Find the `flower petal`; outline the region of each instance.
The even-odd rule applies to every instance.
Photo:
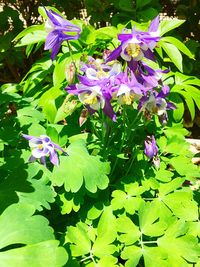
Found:
[[[50,154],[50,160],[53,165],[58,166],[59,164],[58,156],[56,152],[55,151],[54,149]]]

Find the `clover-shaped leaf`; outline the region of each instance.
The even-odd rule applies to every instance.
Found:
[[[197,262],[200,255],[200,249],[198,245],[198,239],[191,235],[188,235],[187,232],[188,228],[185,222],[180,220],[176,220],[167,230],[165,233],[165,235],[158,239],[158,246],[161,248],[167,253],[168,257],[168,266],[173,266],[171,267],[180,266],[188,266],[186,262]]]
[[[113,191],[112,195],[113,199],[112,200],[111,205],[114,211],[115,210],[124,208],[126,212],[130,214],[134,214],[136,210],[138,210],[144,201],[143,200],[140,195],[146,190],[146,188],[142,186],[139,186],[138,183],[130,183],[132,184],[127,184],[125,185],[125,189],[124,191],[120,190],[117,190]]]
[[[77,192],[81,187],[84,183],[86,189],[94,194],[97,190],[97,188],[101,189],[105,189],[108,185],[109,181],[107,175],[110,170],[109,163],[105,162],[101,162],[99,156],[90,156],[82,139],[74,142],[68,147],[67,152],[69,156],[60,156],[60,164],[59,168],[54,168],[52,181],[54,185],[60,186],[64,184],[65,189],[66,191]]]
[[[25,204],[13,204],[6,209],[0,216],[0,248],[3,248],[9,245],[18,243],[23,244],[33,244],[39,242],[46,241],[44,240],[54,239],[53,230],[48,225],[48,220],[45,218],[39,215],[32,216],[35,210],[33,206]]]
[[[71,250],[72,256],[82,256],[86,255],[90,252],[91,246],[91,242],[89,234],[89,226],[83,223],[79,222],[80,223],[77,223],[76,227],[72,226],[70,226],[67,228],[67,232],[65,238],[65,242],[70,244],[70,248]]]
[[[198,207],[197,203],[193,199],[193,194],[190,188],[184,189],[180,189],[174,190],[182,183],[181,179],[177,178],[168,183],[169,184],[162,184],[159,189],[159,197],[162,201],[173,213],[176,216],[187,221],[193,221],[198,220]],[[174,193],[170,191],[175,190]]]
[[[33,215],[35,210],[34,206],[26,204],[13,204],[8,207],[0,216],[0,248],[4,250],[0,252],[0,261],[2,267],[14,267],[18,266],[23,267],[29,267],[27,266],[35,267],[39,266],[44,267],[48,266],[51,267],[59,267],[63,266],[66,262],[68,257],[66,251],[62,248],[58,248],[58,241],[54,240],[53,229],[48,226],[48,220],[40,215]],[[14,245],[14,248],[11,247]],[[20,245],[19,247],[15,247]]]
[[[37,266],[44,267],[63,267],[67,260],[67,253],[64,248],[60,247],[58,247],[59,242],[56,240],[47,240],[49,241],[44,241],[36,244],[28,245],[24,247],[14,249],[6,251],[0,253],[0,257],[1,267],[18,267],[16,266],[25,267],[39,267]]]

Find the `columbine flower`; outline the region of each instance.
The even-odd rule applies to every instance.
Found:
[[[114,84],[114,81],[117,75],[120,74],[121,70],[121,65],[119,62],[115,62],[112,64],[108,64],[102,63],[102,61],[98,59],[96,60],[91,60],[90,58],[90,62],[88,64],[84,64],[81,68],[81,69],[84,73],[84,76],[78,76],[80,81],[82,84],[92,86],[102,84],[106,84],[109,82],[113,82]]]
[[[78,96],[79,100],[84,104],[91,114],[98,110],[102,109],[104,113],[114,121],[116,120],[116,116],[114,112],[110,102],[113,96],[114,91],[116,91],[118,85],[116,84],[117,78],[121,71],[121,66],[118,62],[114,62],[109,64],[101,63],[103,62],[99,59],[94,60],[91,56],[88,63],[82,65],[81,70],[85,73],[82,75],[78,75],[79,80],[81,84],[74,84],[67,87],[66,90],[67,92]]]
[[[138,61],[145,57],[149,59],[154,60],[154,57],[152,51],[155,48],[156,44],[160,39],[160,37],[158,31],[159,21],[159,17],[157,16],[151,23],[147,32],[136,31],[135,28],[132,29],[132,33],[127,33],[127,29],[125,29],[123,33],[118,35],[118,38],[121,42],[120,46],[115,49],[107,58],[107,62],[115,59],[119,57],[120,56],[126,61],[131,62],[130,66],[131,66],[133,62],[131,61]]]
[[[158,115],[159,119],[162,124],[165,124],[167,121],[168,117],[166,109],[167,110],[171,110],[176,108],[176,107],[173,103],[169,102],[168,103],[165,99],[168,94],[170,89],[169,88],[168,86],[163,86],[161,91],[160,92],[160,93],[155,92],[150,94],[150,96],[146,96],[148,95],[142,97],[138,106],[138,108],[140,111],[144,111],[145,116],[149,119],[155,114]]]
[[[52,49],[52,53],[51,58],[53,61],[57,54],[60,47],[63,41],[68,40],[75,40],[79,38],[81,29],[79,27],[64,19],[59,15],[53,11],[51,10],[46,10],[47,15],[48,19],[45,24],[45,29],[48,33],[46,40],[44,49],[47,50]]]
[[[150,67],[143,62],[141,61],[139,62],[138,63],[137,68],[135,72],[136,73],[136,77],[140,83],[144,85],[147,89],[152,89],[153,87],[157,87],[160,85],[158,84],[162,84],[161,79],[163,74],[165,74],[169,72],[171,70],[167,69],[164,70],[158,69],[155,70]]]
[[[116,93],[117,99],[118,97],[118,102],[121,104],[131,105],[134,102],[132,101],[139,100],[142,96],[144,87],[137,81],[132,71],[130,74],[130,76],[128,76],[128,71],[124,72],[126,73],[121,73],[116,80],[117,81],[119,82],[119,87]]]
[[[45,165],[46,165],[46,158],[48,155],[52,164],[58,166],[59,164],[58,156],[56,150],[59,150],[63,152],[67,155],[67,153],[58,145],[52,142],[50,138],[48,136],[44,135],[40,135],[40,137],[30,136],[31,135],[22,134],[22,135],[25,139],[29,141],[29,145],[32,149],[32,154],[30,158],[29,157],[29,161],[33,162],[34,161],[37,159],[40,159],[40,162]]]
[[[85,104],[91,114],[100,109],[102,109],[107,116],[108,116],[114,121],[116,120],[116,116],[114,112],[110,103],[110,101],[112,97],[112,90],[108,83],[106,86],[100,85],[102,86],[96,85],[94,86],[81,84],[77,84],[75,85],[71,85],[65,89],[69,93],[76,95],[78,95],[79,100],[84,104]]]
[[[152,136],[147,136],[146,140],[144,142],[145,147],[144,151],[146,156],[151,160],[152,160],[155,166],[158,167],[160,166],[160,160],[158,156],[158,147],[157,147],[155,138],[152,134]]]

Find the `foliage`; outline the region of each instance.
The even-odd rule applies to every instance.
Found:
[[[146,31],[148,37],[145,44],[149,47],[148,39],[152,32],[149,23],[138,23],[128,19],[133,12],[128,1],[117,1],[114,7],[124,11],[114,18],[117,26],[102,27],[98,29],[79,20],[72,20],[73,24],[81,28],[82,32],[78,40],[64,41],[54,61],[50,59],[50,51],[34,63],[24,77],[19,83],[2,85],[0,95],[0,150],[1,178],[0,203],[1,247],[0,258],[2,266],[28,266],[105,267],[164,266],[169,267],[198,265],[200,253],[199,242],[199,192],[191,189],[191,185],[195,185],[200,176],[199,167],[190,162],[193,156],[185,139],[189,132],[181,126],[185,102],[193,120],[195,115],[195,106],[200,107],[200,101],[198,92],[199,78],[180,73],[184,70],[182,62],[183,55],[193,59],[193,53],[179,39],[171,36],[170,31],[180,26],[184,20],[162,21],[159,26],[160,37],[154,40],[156,61],[146,58],[135,60],[137,67],[136,72],[123,57],[123,47],[119,59],[105,62],[120,43],[117,37],[125,26],[130,29],[135,25],[140,37],[140,31]],[[16,47],[26,47],[27,57],[48,41],[49,32],[45,32],[45,24],[28,27],[15,37]],[[30,163],[35,147],[29,149],[27,141],[23,139],[22,133],[31,137],[32,145],[35,136],[49,137],[51,141],[48,145],[52,149],[50,155],[45,151],[46,165],[39,163],[40,156]],[[104,94],[94,95],[94,84],[105,89],[110,81],[117,89],[109,99]],[[141,16],[145,16],[145,8],[149,11],[150,1],[137,1],[137,10],[144,11]],[[59,166],[53,166],[49,158],[56,148],[59,155]],[[130,87],[129,95],[120,94],[119,83]],[[141,88],[143,98],[134,91],[135,100],[131,95],[133,88]],[[145,87],[154,100],[148,107],[149,95],[143,92]],[[41,6],[38,11],[47,19],[47,14]],[[130,79],[136,77],[137,86],[130,85]],[[94,64],[106,68],[97,73]],[[126,17],[128,24],[118,18],[128,13]],[[108,75],[108,68],[110,72],[105,84],[101,75]],[[84,81],[84,77],[88,78],[86,92]],[[41,143],[37,143],[37,149],[42,151]],[[124,82],[126,70],[129,79]],[[109,103],[111,109],[106,110],[105,105]],[[168,100],[166,90],[171,89]],[[147,70],[146,65],[151,69],[152,76]],[[173,71],[165,71],[170,65]],[[90,76],[90,65],[94,67]],[[151,8],[151,13],[153,18],[155,13]],[[138,73],[145,75],[138,78]],[[117,72],[120,64],[121,70]],[[166,111],[167,107],[172,110]]]

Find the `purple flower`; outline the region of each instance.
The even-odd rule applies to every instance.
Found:
[[[32,154],[30,158],[29,157],[29,161],[33,162],[34,161],[37,159],[40,159],[40,162],[45,165],[46,165],[46,157],[49,156],[50,160],[53,165],[58,166],[59,164],[58,156],[56,150],[59,150],[63,152],[67,155],[67,153],[58,145],[52,142],[50,138],[48,136],[44,135],[40,135],[40,137],[30,136],[31,135],[22,134],[22,135],[25,139],[29,141],[29,145],[32,149]]]
[[[90,56],[89,62],[81,66],[81,71],[84,72],[83,75],[78,75],[80,83],[78,84],[74,84],[69,86],[65,89],[67,92],[78,96],[79,100],[84,104],[91,114],[98,110],[102,109],[104,113],[114,121],[116,121],[116,116],[113,110],[112,106],[110,102],[112,98],[114,93],[117,89],[117,78],[121,72],[121,66],[119,62],[114,62],[111,64],[107,64],[103,63],[101,59],[94,59]]]
[[[88,64],[84,64],[81,68],[81,69],[84,73],[84,76],[78,75],[79,79],[82,84],[90,86],[90,85],[93,86],[101,84],[105,84],[104,85],[110,82],[112,82],[113,83],[118,74],[120,74],[122,66],[121,65],[119,62],[115,62],[111,64],[108,64],[102,63],[102,61],[98,59],[96,60],[94,60],[90,59],[90,61]]]
[[[72,85],[66,88],[65,90],[72,94],[77,95],[78,95],[79,100],[84,104],[85,104],[91,114],[92,114],[96,111],[102,109],[106,115],[112,119],[114,121],[116,120],[116,116],[114,112],[110,103],[110,101],[112,97],[112,91],[111,86],[107,85],[105,86],[101,85],[93,85],[95,86],[80,84],[75,84],[77,85]]]
[[[117,80],[119,84],[118,90],[116,92],[116,97],[118,98],[118,102],[121,104],[131,105],[134,102],[132,101],[138,100],[142,97],[144,88],[136,79],[134,74],[133,73],[133,72],[128,73],[128,69],[125,73],[120,73],[122,74],[117,76],[116,82]]]
[[[169,69],[162,70],[160,69],[155,70],[150,67],[143,62],[141,61],[139,62],[138,63],[137,68],[135,72],[136,73],[136,77],[140,83],[144,85],[147,89],[151,89],[160,85],[158,84],[162,84],[161,79],[163,74],[168,73],[169,71]]]
[[[132,33],[127,33],[128,29],[125,29],[123,33],[118,35],[118,38],[121,42],[120,46],[115,49],[107,58],[107,62],[115,59],[121,56],[124,60],[130,62],[129,67],[131,67],[132,63],[132,61],[138,61],[145,57],[149,59],[154,60],[154,56],[152,52],[160,38],[158,31],[159,21],[159,17],[157,16],[151,23],[149,27],[148,32],[136,31],[135,28],[132,29]]]
[[[144,111],[145,116],[149,119],[155,114],[158,115],[159,119],[162,124],[165,124],[167,121],[168,117],[166,109],[167,110],[172,110],[176,108],[176,107],[173,103],[165,101],[166,96],[169,94],[169,90],[170,90],[168,86],[163,86],[161,91],[158,94],[155,90],[152,94],[152,91],[149,96],[147,95],[146,95],[142,97],[138,106],[138,108],[140,111]]]
[[[160,160],[158,156],[158,147],[157,147],[155,138],[152,134],[152,136],[147,136],[146,140],[144,142],[145,147],[144,151],[146,156],[151,160],[152,160],[155,166],[158,167],[160,166]]]
[[[45,28],[48,33],[46,40],[44,49],[47,50],[52,49],[52,52],[51,59],[54,60],[63,41],[68,40],[75,40],[79,38],[81,29],[79,27],[64,19],[59,15],[50,9],[49,11],[45,9],[48,17],[48,19],[45,24]]]

